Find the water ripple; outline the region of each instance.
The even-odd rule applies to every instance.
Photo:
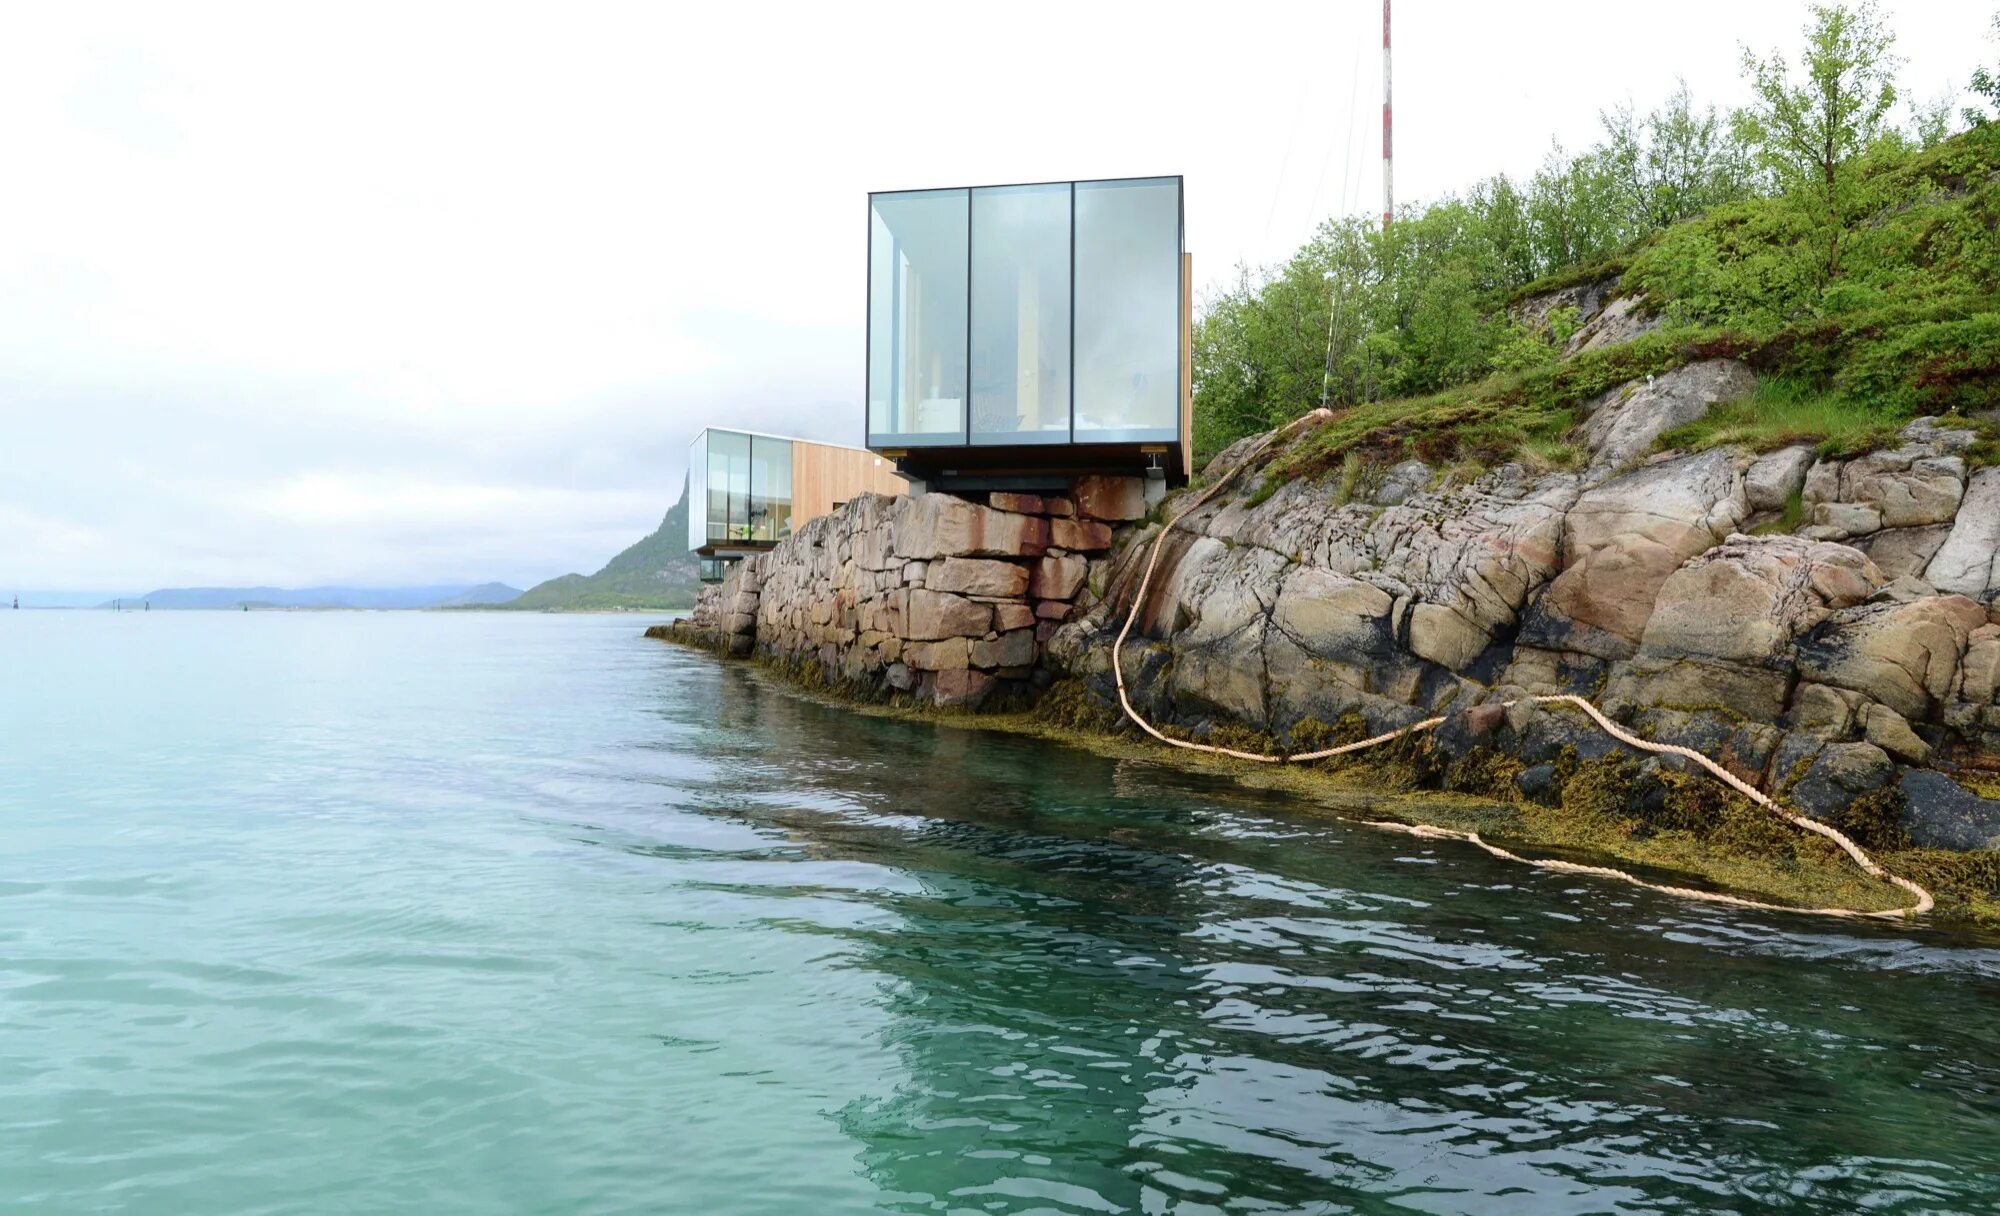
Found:
[[[1563,876],[1527,874],[1455,845],[1388,837],[1202,776],[954,727],[861,718],[782,693],[751,671],[642,641],[631,619],[437,614],[0,614],[0,666],[37,695],[0,703],[0,1210],[47,1212],[1119,1213],[2000,1211],[2000,943],[1975,937],[1740,915]]]

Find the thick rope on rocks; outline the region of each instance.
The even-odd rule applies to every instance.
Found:
[[[1524,857],[1483,840],[1477,832],[1390,821],[1366,821],[1367,825],[1429,839],[1448,839],[1468,842],[1499,858],[1554,872],[1604,877],[1673,896],[1749,909],[1850,918],[1898,919],[1932,911],[1935,900],[1924,887],[1881,866],[1848,836],[1831,826],[1789,810],[1704,755],[1683,746],[1655,743],[1628,733],[1581,696],[1558,694],[1529,697],[1536,704],[1567,704],[1580,710],[1615,739],[1638,750],[1682,757],[1700,766],[1736,791],[1800,829],[1819,834],[1837,844],[1866,874],[1904,889],[1916,899],[1909,908],[1874,911],[1844,908],[1799,908],[1698,889],[1651,883],[1621,869],[1556,860]],[[1112,657],[1119,699],[1125,715],[1152,737],[1169,746],[1259,763],[1305,763],[1363,750],[1409,734],[1434,729],[1447,719],[1439,715],[1360,741],[1316,751],[1286,755],[1256,753],[1173,738],[1160,731],[1136,710],[1129,699],[1121,651],[1144,603],[1168,535],[1230,482],[1280,437],[1304,425],[1331,417],[1330,410],[1318,409],[1265,436],[1172,517],[1154,539],[1144,571],[1114,645]]]

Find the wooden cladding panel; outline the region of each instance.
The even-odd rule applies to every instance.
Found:
[[[1179,429],[1181,448],[1182,475],[1184,479],[1191,478],[1193,456],[1192,335],[1193,313],[1191,255],[1184,252],[1181,256],[1181,333],[1180,337],[1181,371],[1180,416]]]
[[[793,530],[814,518],[830,513],[835,506],[866,491],[895,496],[907,492],[907,483],[895,474],[893,462],[867,451],[794,440],[792,452]]]

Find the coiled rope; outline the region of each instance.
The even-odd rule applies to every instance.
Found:
[[[1898,919],[1930,912],[1936,903],[1926,888],[1881,866],[1848,836],[1826,823],[1792,812],[1707,757],[1687,747],[1651,742],[1625,731],[1584,698],[1566,693],[1527,697],[1534,704],[1565,704],[1578,708],[1615,739],[1635,749],[1686,758],[1744,796],[1798,828],[1821,835],[1836,844],[1870,877],[1896,885],[1915,897],[1909,908],[1873,911],[1845,908],[1800,908],[1699,889],[1652,883],[1620,869],[1557,860],[1525,857],[1485,841],[1477,832],[1390,821],[1364,821],[1370,826],[1430,839],[1453,839],[1473,844],[1493,856],[1545,870],[1607,878],[1673,896],[1749,909],[1850,918]],[[1291,754],[1261,754],[1170,737],[1143,717],[1130,702],[1122,660],[1122,649],[1144,603],[1168,534],[1206,503],[1281,436],[1308,423],[1329,419],[1333,412],[1321,407],[1266,435],[1167,522],[1152,543],[1147,563],[1113,648],[1112,661],[1120,703],[1126,716],[1152,737],[1172,747],[1260,763],[1306,763],[1367,749],[1409,734],[1433,729],[1448,719],[1439,715],[1360,741],[1316,751]],[[1519,702],[1507,701],[1502,708],[1510,708]]]

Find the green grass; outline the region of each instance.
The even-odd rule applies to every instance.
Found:
[[[1817,444],[1824,454],[1839,455],[1894,443],[1895,432],[1903,419],[1887,418],[1878,410],[1839,391],[1821,388],[1804,379],[1778,376],[1760,379],[1755,393],[1747,399],[1716,405],[1702,418],[1666,433],[1659,439],[1658,448],[1697,451],[1722,446],[1740,446],[1758,453],[1802,443]]]
[[[1490,467],[1516,459],[1544,468],[1573,467],[1580,459],[1572,439],[1581,404],[1616,386],[1701,359],[1746,353],[1753,344],[1746,338],[1719,331],[1678,329],[1655,331],[1630,342],[1598,349],[1549,366],[1497,373],[1482,380],[1426,396],[1354,405],[1301,437],[1275,458],[1267,476],[1281,480],[1326,477],[1347,469],[1350,452],[1369,464],[1386,465],[1413,457],[1437,467]]]
[[[1570,471],[1580,469],[1585,463],[1586,453],[1584,449],[1565,439],[1542,437],[1530,437],[1524,442],[1521,453],[1524,463],[1537,472]]]

